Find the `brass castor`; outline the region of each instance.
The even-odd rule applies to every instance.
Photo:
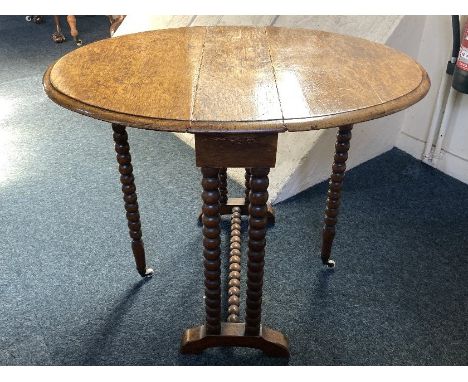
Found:
[[[154,272],[154,270],[153,269],[148,267],[144,272],[139,272],[142,277],[145,278],[151,278],[153,276]]]

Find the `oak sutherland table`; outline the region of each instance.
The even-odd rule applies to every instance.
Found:
[[[153,271],[146,266],[136,192],[125,126],[161,131],[195,133],[196,162],[202,173],[202,209],[206,319],[204,325],[186,330],[182,339],[182,353],[196,353],[213,346],[242,346],[258,348],[270,355],[289,356],[288,343],[284,335],[261,324],[262,287],[267,223],[273,216],[267,204],[268,173],[275,166],[278,134],[287,131],[293,132],[338,127],[336,149],[327,200],[321,257],[324,264],[334,266],[330,256],[337,218],[340,194],[353,124],[385,116],[408,107],[423,98],[431,84],[424,69],[411,58],[383,45],[352,37],[312,30],[263,27],[192,27],[145,32],[99,41],[71,52],[49,67],[44,77],[45,91],[52,100],[64,107],[85,115],[112,123],[133,252],[139,273],[148,277]],[[228,314],[227,322],[221,322],[220,237],[220,215],[232,213]],[[245,323],[239,323],[240,255],[240,223],[242,215],[249,215],[247,281]],[[226,168],[246,168],[246,196],[241,199],[227,199]]]

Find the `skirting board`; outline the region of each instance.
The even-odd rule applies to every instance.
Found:
[[[449,152],[442,150],[441,152],[441,156],[434,167],[442,172],[455,178],[467,184],[468,184],[468,160]],[[404,132],[401,132],[397,140],[396,147],[406,152],[416,158],[420,160],[424,151],[425,142],[424,142],[409,135]]]

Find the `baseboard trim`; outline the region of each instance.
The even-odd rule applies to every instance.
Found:
[[[467,184],[468,184],[468,160],[462,157],[444,150],[441,151],[441,156],[435,164],[428,163],[438,170]],[[396,147],[418,159],[421,160],[425,146],[425,142],[413,137],[406,133],[402,132],[398,137]]]

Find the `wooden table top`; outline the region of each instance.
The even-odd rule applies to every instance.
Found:
[[[44,76],[44,88],[49,97],[61,106],[95,118],[124,125],[157,130],[198,133],[203,132],[269,132],[300,131],[333,127],[375,119],[401,110],[419,101],[428,92],[430,82],[426,71],[410,57],[384,45],[353,37],[313,30],[270,27],[192,27],[151,31],[102,40],[80,48],[66,55],[50,66]]]

